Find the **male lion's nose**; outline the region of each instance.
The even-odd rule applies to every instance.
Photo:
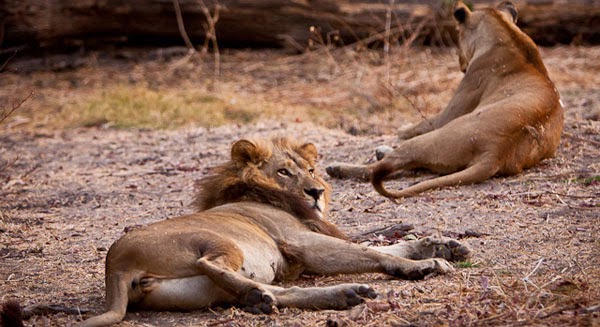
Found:
[[[320,188],[312,188],[308,189],[304,189],[304,192],[308,195],[315,199],[315,200],[319,200],[324,191],[324,189]]]

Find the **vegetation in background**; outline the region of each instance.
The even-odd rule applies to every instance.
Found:
[[[247,123],[254,121],[260,116],[261,112],[251,104],[238,103],[215,95],[191,90],[180,91],[172,90],[161,91],[139,86],[122,85],[111,89],[94,93],[82,100],[71,102],[62,107],[60,115],[69,126],[88,126],[107,125],[119,128],[148,128],[152,129],[173,128],[189,125],[212,126],[218,126],[232,121]]]

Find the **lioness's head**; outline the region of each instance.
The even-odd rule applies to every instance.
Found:
[[[462,1],[458,1],[455,6],[454,15],[457,25],[459,37],[458,46],[458,52],[460,68],[465,73],[473,58],[492,48],[499,43],[511,42],[515,38],[514,33],[522,34],[516,26],[518,14],[515,5],[509,1],[504,1],[495,8],[483,8],[472,12]]]
[[[231,160],[222,166],[216,167],[212,175],[200,181],[199,186],[200,190],[193,204],[201,210],[205,210],[215,206],[227,203],[250,200],[272,204],[278,207],[289,207],[293,201],[305,201],[305,207],[312,211],[321,219],[325,219],[329,203],[330,187],[317,173],[316,164],[318,153],[316,147],[311,143],[301,143],[286,138],[279,137],[268,140],[251,140],[243,139],[234,143],[231,149]]]

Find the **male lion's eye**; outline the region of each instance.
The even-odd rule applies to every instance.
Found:
[[[284,169],[279,169],[277,172],[280,176],[287,177],[291,176],[291,174],[287,169],[283,168]]]

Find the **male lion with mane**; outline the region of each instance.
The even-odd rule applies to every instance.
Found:
[[[339,178],[370,179],[376,190],[385,197],[396,198],[413,196],[424,191],[439,187],[478,183],[495,175],[515,175],[545,159],[554,155],[559,143],[563,126],[563,109],[557,90],[550,79],[534,42],[516,26],[517,10],[511,2],[505,1],[496,7],[472,11],[461,2],[457,3],[454,13],[459,32],[458,53],[460,68],[465,74],[448,106],[434,117],[399,132],[400,139],[405,139],[395,149],[387,148],[381,160],[369,165],[333,164],[326,168],[327,174]],[[449,174],[421,182],[399,191],[389,191],[382,184],[384,180],[400,170],[406,170],[424,168],[440,174]]]
[[[291,280],[303,273],[326,275],[346,273],[384,273],[402,279],[418,279],[432,273],[448,273],[453,267],[445,260],[465,260],[470,254],[469,248],[450,238],[429,238],[379,247],[368,247],[352,243],[336,226],[327,220],[327,213],[330,187],[316,172],[317,148],[311,143],[296,143],[283,137],[270,140],[238,140],[232,147],[230,161],[216,168],[212,174],[199,182],[199,192],[193,201],[199,212],[158,222],[129,231],[112,245],[107,255],[105,276],[107,312],[82,322],[81,327],[102,326],[116,323],[124,319],[128,307],[152,310],[194,310],[220,303],[234,304],[254,313],[271,313],[274,307],[292,307],[308,309],[344,309],[362,303],[364,298],[372,298],[377,295],[370,286],[362,284],[344,284],[323,287],[287,288],[271,285],[273,281]]]

